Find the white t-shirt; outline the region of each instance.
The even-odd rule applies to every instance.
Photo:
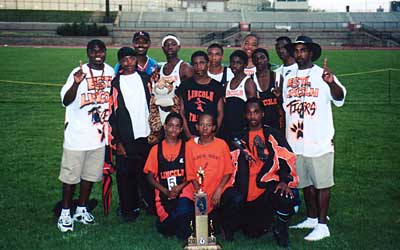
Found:
[[[295,63],[289,66],[284,66],[283,64],[281,65],[276,69],[274,71],[280,74],[284,78],[288,75],[293,72],[296,72],[298,68],[298,67],[297,63]]]
[[[108,121],[110,113],[109,102],[111,83],[114,76],[114,72],[113,68],[104,63],[104,70],[96,70],[92,69],[93,79],[87,64],[82,66],[82,71],[86,74],[86,78],[79,85],[76,96],[73,102],[66,106],[64,138],[64,143],[63,147],[67,149],[80,151],[97,149],[105,145],[107,137],[107,131]],[[70,74],[66,82],[61,91],[61,101],[63,101],[65,94],[72,87],[74,80],[74,73],[80,69],[77,66]]]
[[[120,76],[120,87],[122,95],[124,99],[125,105],[128,111],[130,116],[135,139],[143,137],[147,137],[150,133],[150,129],[148,121],[149,113],[149,109],[148,111],[146,96],[142,80],[139,74],[136,72],[133,74]]]
[[[218,74],[213,74],[208,71],[207,72],[208,76],[212,78],[213,79],[214,79],[219,82],[221,82],[223,75],[223,73],[224,71]],[[234,75],[229,67],[227,67],[227,71],[226,80],[228,83],[234,76]]]
[[[337,106],[343,106],[345,97],[341,101],[337,101],[332,98],[328,84],[322,80],[323,69],[315,64],[312,68],[301,70],[296,70],[288,74],[284,79],[282,94],[284,103],[283,104],[286,114],[286,137],[290,145],[295,153],[301,155],[308,157],[317,157],[329,152],[334,152],[332,140],[334,135],[334,130],[333,117],[331,107],[331,101]],[[343,90],[345,96],[347,91],[335,76],[335,81]]]
[[[295,72],[298,70],[298,66],[297,63],[295,63],[289,66],[284,66],[283,64],[281,65],[273,71],[276,73],[276,77],[275,86],[278,87],[282,84],[280,76],[282,76],[283,79],[289,75],[290,73]]]

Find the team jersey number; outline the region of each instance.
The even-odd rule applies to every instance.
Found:
[[[168,183],[168,187],[169,191],[172,190],[173,187],[177,185],[177,183],[176,176],[170,176],[172,177],[168,177],[167,181]]]

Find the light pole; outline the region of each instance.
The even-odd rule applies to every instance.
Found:
[[[106,11],[105,16],[105,20],[104,20],[106,23],[111,22],[110,11],[109,0],[106,0],[105,3]]]

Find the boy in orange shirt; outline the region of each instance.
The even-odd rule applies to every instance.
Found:
[[[199,137],[193,138],[186,143],[186,163],[187,179],[191,180],[195,191],[198,191],[200,187],[198,182],[197,173],[200,167],[204,170],[204,182],[201,189],[208,194],[208,207],[209,219],[212,219],[216,225],[220,224],[223,231],[225,240],[229,241],[233,241],[233,235],[239,225],[238,217],[242,203],[242,198],[240,194],[237,190],[233,189],[231,179],[234,169],[230,156],[229,148],[224,140],[214,137],[214,133],[216,129],[216,122],[214,117],[206,112],[199,115],[199,118],[195,128],[199,131]]]
[[[258,237],[270,229],[272,222],[273,216],[275,213],[277,223],[273,229],[278,245],[286,247],[289,244],[288,239],[288,222],[293,212],[293,207],[295,203],[294,196],[291,189],[296,187],[298,183],[298,177],[296,173],[295,166],[296,157],[287,142],[277,129],[262,124],[264,114],[262,101],[256,98],[251,98],[247,100],[245,110],[245,116],[248,123],[248,130],[244,131],[240,139],[252,156],[252,159],[247,160],[244,154],[240,154],[238,161],[238,169],[234,185],[240,192],[243,196],[245,201],[241,214],[242,228],[244,233],[250,237]]]
[[[194,213],[192,198],[192,193],[183,190],[188,189],[193,190],[186,180],[185,167],[185,142],[180,137],[183,127],[183,119],[178,113],[170,113],[167,117],[164,125],[165,139],[153,147],[150,152],[145,165],[144,171],[147,175],[147,179],[151,185],[155,188],[155,202],[158,218],[156,222],[156,227],[159,232],[165,235],[176,235],[177,239],[185,240],[189,237],[191,230],[189,226]]]

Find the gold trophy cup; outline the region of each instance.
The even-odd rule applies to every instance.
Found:
[[[210,221],[211,234],[209,237],[208,230],[209,227],[208,222],[207,195],[203,190],[204,180],[204,171],[201,166],[197,172],[199,186],[199,190],[195,194],[194,204],[195,206],[195,236],[192,234],[188,239],[188,245],[183,249],[188,250],[218,250],[222,248],[216,244],[216,239],[214,235],[214,227],[212,221]],[[191,221],[191,227],[193,231],[193,224]]]

